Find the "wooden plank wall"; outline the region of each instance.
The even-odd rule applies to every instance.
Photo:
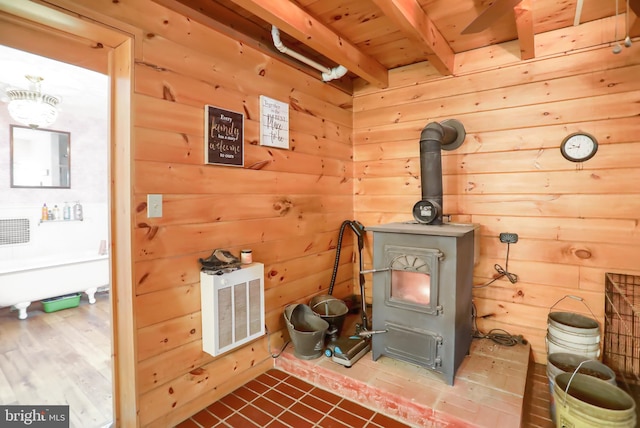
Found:
[[[640,185],[640,42],[614,56],[607,41],[614,23],[609,19],[562,31],[536,36],[537,59],[522,62],[517,59],[517,46],[511,43],[457,55],[458,76],[439,78],[428,65],[420,64],[392,71],[390,88],[382,91],[362,83],[354,96],[355,217],[366,226],[412,219],[411,206],[421,198],[419,160],[419,133],[426,124],[452,118],[460,120],[468,131],[464,144],[455,151],[443,152],[444,213],[451,214],[453,221],[480,223],[480,260],[474,271],[474,285],[482,285],[497,275],[493,264],[505,265],[507,246],[499,241],[499,232],[516,232],[521,240],[510,247],[509,270],[520,277],[516,285],[503,278],[489,286],[472,290],[481,331],[499,327],[513,334],[522,334],[532,345],[536,362],[546,363],[545,337],[547,316],[554,303],[568,294],[582,297],[585,303],[565,298],[554,310],[582,312],[590,316],[586,303],[602,324],[604,313],[604,272],[638,273],[640,256]],[[580,168],[561,157],[559,146],[565,135],[581,130],[596,136],[600,145],[596,156]],[[365,266],[370,267],[370,249]]]
[[[146,31],[142,60],[137,62],[135,72],[135,160],[134,197],[137,208],[135,236],[136,314],[138,340],[140,425],[145,426],[166,426],[194,413],[272,365],[266,339],[215,359],[201,351],[201,332],[198,257],[207,257],[214,248],[225,248],[237,254],[241,248],[252,248],[254,260],[265,263],[266,313],[267,327],[272,333],[284,328],[282,313],[286,303],[305,302],[313,295],[327,290],[333,266],[337,233],[342,220],[352,216],[351,97],[268,57],[145,0],[134,5],[114,4],[114,13]],[[211,104],[245,114],[245,168],[203,166],[203,104]],[[290,103],[291,149],[287,151],[259,146],[259,95],[264,95]],[[145,201],[148,193],[164,194],[163,218],[146,219]],[[338,293],[348,294],[351,286],[351,243],[345,249]],[[283,343],[281,339],[273,341],[274,351]]]
[[[137,356],[136,380],[140,427],[171,427],[273,366],[268,340],[275,353],[284,341],[283,309],[288,303],[307,302],[314,295],[327,292],[333,270],[338,231],[343,220],[353,217],[352,96],[232,39],[149,0],[122,2],[83,0],[55,0],[64,7],[89,9],[93,18],[144,36],[136,44],[133,96],[133,176],[131,192],[135,210],[133,237],[134,313]],[[265,263],[266,326],[272,335],[216,358],[202,352],[198,258],[209,256],[214,248],[225,248],[238,255],[241,248],[252,248],[254,261]],[[245,168],[204,165],[204,108],[206,103],[245,114]],[[290,151],[259,146],[259,99],[261,94],[290,104]],[[345,235],[334,295],[345,296],[353,292],[353,238]],[[147,218],[146,194],[163,194],[163,217]]]
[[[314,294],[326,292],[333,267],[337,234],[341,221],[355,217],[367,225],[410,219],[411,206],[420,198],[417,137],[426,123],[456,117],[464,123],[469,136],[461,148],[444,156],[445,209],[454,220],[481,223],[481,258],[474,274],[478,285],[493,277],[493,263],[504,264],[505,248],[496,237],[502,231],[517,232],[521,240],[511,248],[509,270],[521,276],[516,286],[502,280],[474,293],[483,331],[498,326],[523,335],[533,343],[537,361],[544,361],[544,333],[548,309],[567,293],[580,295],[602,318],[604,271],[638,272],[638,179],[640,91],[640,43],[615,57],[605,43],[611,22],[597,22],[593,30],[577,34],[559,33],[537,38],[537,60],[520,63],[517,42],[457,56],[457,77],[440,78],[424,63],[392,71],[390,88],[383,91],[361,85],[355,98],[149,0],[132,1],[51,0],[54,4],[96,12],[92,18],[136,35],[133,106],[133,177],[131,196],[136,208],[133,253],[137,355],[136,381],[140,426],[165,427],[181,421],[272,365],[266,337],[227,355],[213,358],[201,351],[198,259],[221,247],[238,253],[241,248],[253,248],[254,260],[265,263],[267,323],[274,351],[282,342],[282,310],[287,303],[307,301]],[[245,168],[203,166],[203,104],[210,104],[245,113]],[[259,94],[289,102],[291,110],[291,151],[259,147]],[[564,136],[579,129],[597,135],[601,145],[598,154],[579,171],[560,157],[558,146]],[[352,293],[354,253],[350,234],[345,239],[335,294]],[[146,194],[163,194],[163,218],[146,219]],[[585,311],[576,301],[567,307]]]

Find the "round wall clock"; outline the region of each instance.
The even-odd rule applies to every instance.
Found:
[[[560,147],[561,153],[567,160],[574,162],[583,162],[592,158],[598,150],[598,144],[596,140],[592,135],[581,132],[568,135],[562,142]]]

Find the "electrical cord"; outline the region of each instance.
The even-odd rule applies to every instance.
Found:
[[[491,329],[486,335],[478,331],[474,334],[474,338],[489,339],[501,345],[506,346],[514,346],[518,344],[527,344],[527,341],[520,335],[512,335],[506,331],[502,329]]]
[[[526,345],[528,343],[526,339],[524,339],[522,335],[513,335],[502,329],[496,328],[492,329],[486,334],[480,331],[477,326],[477,311],[474,303],[472,303],[473,331],[473,338],[484,339],[488,339],[498,344],[505,346],[514,346],[518,344]]]
[[[481,285],[475,286],[472,288],[483,288],[488,286],[499,279],[506,276],[508,280],[514,285],[518,280],[518,276],[515,274],[508,271],[508,263],[509,259],[510,243],[507,243],[507,250],[505,264],[505,268],[502,268],[499,264],[495,264],[494,268],[500,275],[496,277]]]
[[[271,357],[274,359],[278,358],[284,351],[290,342],[289,340],[284,343],[279,351],[275,354],[272,352],[271,347],[270,333],[266,325],[265,326],[265,330],[267,335],[268,347],[268,351]]]

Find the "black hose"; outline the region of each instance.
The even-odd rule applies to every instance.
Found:
[[[361,303],[361,309],[362,329],[367,330],[369,325],[368,318],[366,314],[365,291],[365,283],[364,276],[362,273],[363,268],[362,253],[364,245],[364,226],[358,221],[344,220],[340,228],[336,251],[336,256],[330,284],[328,294],[332,296],[338,269],[344,229],[349,225],[357,237],[359,256],[359,280]]]
[[[336,255],[330,284],[328,294],[332,295],[334,287],[338,269],[341,249],[344,230],[347,226],[351,224],[351,220],[345,220],[342,224],[340,228],[339,234],[336,251]]]

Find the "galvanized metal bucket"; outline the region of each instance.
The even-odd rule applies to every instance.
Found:
[[[285,307],[284,316],[290,337],[294,347],[294,354],[298,359],[308,360],[318,358],[323,355],[325,337],[329,324],[324,320],[312,311],[308,305],[300,304],[292,304]]]
[[[550,310],[554,308],[558,303],[566,298],[570,298],[583,302],[594,318],[590,318],[581,314],[570,312],[550,312],[548,316],[548,331],[546,339],[547,351],[548,354],[557,353],[568,353],[585,356],[586,358],[597,359],[600,355],[600,326],[588,305],[584,301],[581,297],[571,295],[567,295],[555,303]]]
[[[343,300],[335,298],[331,295],[320,295],[312,298],[309,305],[314,312],[330,324],[327,333],[336,339],[340,335],[346,316],[349,312],[349,308]]]

